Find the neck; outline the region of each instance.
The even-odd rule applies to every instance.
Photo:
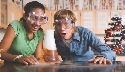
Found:
[[[32,33],[28,27],[26,23],[25,22],[24,27],[25,29],[28,34],[31,34]]]
[[[68,38],[64,39],[67,40],[71,40],[72,38],[72,33]]]

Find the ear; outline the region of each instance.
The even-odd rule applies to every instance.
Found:
[[[56,29],[55,24],[54,22],[53,24],[53,28]]]
[[[75,27],[75,23],[74,24],[73,22],[72,27]]]
[[[53,23],[53,28],[55,25],[55,23]]]
[[[24,12],[23,17],[26,21],[27,19],[27,17],[25,13]]]

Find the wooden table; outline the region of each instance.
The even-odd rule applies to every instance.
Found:
[[[85,62],[63,62],[59,64],[52,65],[46,64],[42,64],[42,63],[35,65],[29,65],[27,66],[19,63],[15,63],[11,62],[12,63],[5,62],[4,65],[3,64],[0,68],[0,72],[124,72],[125,70],[125,62],[123,61],[116,61],[118,62],[113,62],[113,65],[106,64],[108,65],[100,64],[96,64]]]

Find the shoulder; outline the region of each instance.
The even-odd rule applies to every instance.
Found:
[[[14,25],[20,25],[21,23],[21,21],[15,20],[14,20],[9,24]]]
[[[12,27],[16,35],[17,35],[21,32],[19,31],[23,31],[23,22],[22,21],[14,20],[8,25]]]
[[[85,28],[81,26],[76,26],[77,31],[80,33],[84,33],[84,34],[92,32],[87,28]]]
[[[79,35],[83,37],[92,37],[93,36],[94,38],[95,34],[87,28],[85,28],[81,26],[76,26],[76,28],[78,32]]]
[[[10,25],[14,28],[20,28],[21,27],[23,22],[17,20],[13,20],[9,25]]]
[[[79,38],[81,38],[81,37],[87,40],[87,41],[90,40],[91,41],[97,39],[96,35],[91,31],[89,29],[79,26],[77,26],[76,29],[78,30]]]

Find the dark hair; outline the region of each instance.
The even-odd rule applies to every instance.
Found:
[[[28,13],[32,11],[32,10],[36,8],[40,8],[40,9],[44,10],[44,14],[45,13],[45,9],[44,5],[36,1],[32,1],[32,2],[27,3],[24,8],[25,14],[27,17],[28,15]],[[21,21],[25,21],[25,19],[23,17],[19,20]]]

